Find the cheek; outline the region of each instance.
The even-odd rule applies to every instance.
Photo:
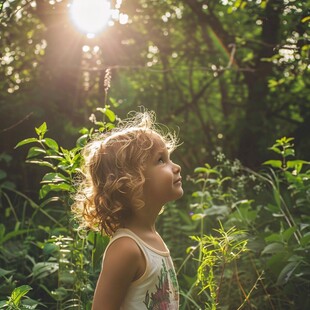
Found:
[[[160,189],[160,182],[157,180],[153,178],[153,179],[146,180],[144,187],[144,191],[147,195],[148,194],[150,193],[158,190],[159,187]]]
[[[157,194],[162,191],[163,187],[166,183],[163,178],[159,178],[155,176],[151,177],[153,178],[146,179],[144,186],[144,192],[146,195],[153,194]]]

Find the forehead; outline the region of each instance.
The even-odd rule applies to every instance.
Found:
[[[167,142],[162,135],[151,129],[131,128],[131,129],[113,134],[103,141],[106,147],[114,149],[116,151],[123,150],[121,151],[129,150],[129,153],[144,154],[151,157],[159,152],[168,151],[168,147]]]
[[[163,139],[159,134],[155,132],[151,132],[150,135],[150,136],[153,141],[153,148],[151,148],[155,151],[160,151],[167,150],[167,146]]]

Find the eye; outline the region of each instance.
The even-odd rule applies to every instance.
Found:
[[[158,163],[162,164],[166,162],[165,161],[163,157],[161,157],[158,159]]]

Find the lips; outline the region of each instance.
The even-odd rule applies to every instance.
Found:
[[[182,177],[178,178],[174,183],[174,184],[181,183],[182,179]]]

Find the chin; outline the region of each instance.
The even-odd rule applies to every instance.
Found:
[[[176,199],[178,199],[182,197],[184,192],[183,189],[179,191],[181,192],[179,193]]]

